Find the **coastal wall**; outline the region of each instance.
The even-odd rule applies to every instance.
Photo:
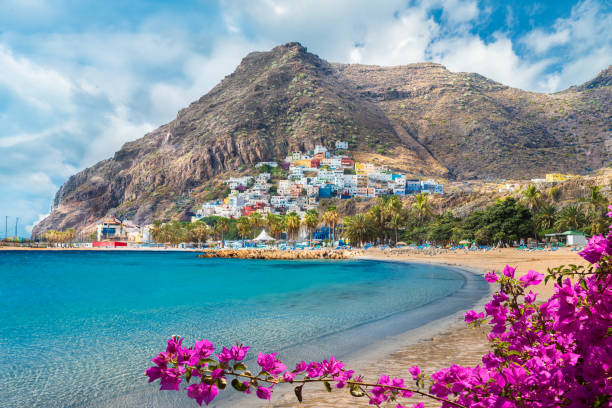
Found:
[[[362,255],[362,251],[358,250],[339,250],[329,249],[307,250],[290,250],[268,249],[242,249],[238,250],[232,249],[207,249],[197,256],[203,258],[226,258],[249,259],[280,259],[284,260],[301,259],[350,259],[356,256]]]

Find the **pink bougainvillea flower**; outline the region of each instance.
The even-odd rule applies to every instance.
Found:
[[[492,271],[484,275],[485,282],[486,281],[492,283],[497,282],[498,280],[498,278],[494,271]]]
[[[297,363],[294,372],[296,373],[300,373],[304,372],[307,368],[307,365],[305,361],[300,361],[302,362]]]
[[[219,379],[224,377],[225,375],[225,370],[223,369],[216,369],[211,372],[211,377],[214,379]]]
[[[343,371],[339,372],[336,376],[333,377],[333,380],[337,382],[336,383],[335,387],[340,389],[345,387],[347,383],[347,381],[351,379],[355,371],[351,370],[347,370],[349,371]]]
[[[522,282],[524,287],[538,285],[543,280],[544,276],[543,274],[537,273],[537,272],[533,270],[529,270],[527,274],[518,279]]]
[[[187,387],[187,394],[189,398],[195,399],[197,403],[201,406],[203,401],[207,405],[217,396],[218,392],[218,388],[214,385],[207,384],[203,383],[193,384]]]
[[[272,389],[274,385],[273,385],[269,387],[265,387],[261,386],[257,388],[256,394],[258,398],[266,400],[270,400],[272,392]]]
[[[478,313],[473,310],[471,310],[465,313],[465,322],[470,323],[479,319],[483,319],[485,316],[486,315],[482,312]]]
[[[336,360],[334,356],[330,356],[330,360],[325,360],[321,363],[321,367],[324,373],[324,374],[331,375],[336,375],[344,366],[343,362],[341,361]]]
[[[313,362],[309,363],[305,371],[310,378],[314,378],[319,377],[323,375],[323,370],[320,364],[316,362]]]
[[[533,292],[530,289],[529,293],[524,296],[525,301],[527,304],[531,304],[536,300],[537,294]]]
[[[188,364],[193,366],[197,365],[200,360],[208,358],[215,350],[214,344],[209,341],[204,339],[205,340],[196,341],[193,351],[189,360]]]
[[[506,265],[503,270],[503,274],[508,277],[510,278],[514,278],[514,275],[516,268],[513,268],[508,265]]]
[[[417,366],[413,366],[409,368],[409,372],[412,376],[414,380],[417,380],[421,372],[420,368]]]
[[[179,366],[179,368],[170,368],[162,369],[161,371],[160,390],[179,390],[179,385],[182,380],[181,375],[185,372],[184,368]]]
[[[590,263],[594,264],[600,261],[603,255],[612,255],[612,242],[606,238],[602,235],[598,235],[590,238],[587,245],[585,249],[577,253]]]
[[[281,361],[276,358],[277,353],[273,353],[267,354],[259,353],[257,359],[257,363],[259,364],[263,371],[267,372],[273,375],[279,374],[287,368]]]
[[[227,362],[232,360],[239,361],[243,360],[247,353],[250,348],[249,346],[234,345],[229,349],[223,346],[222,352],[219,354],[217,356],[220,362]]]

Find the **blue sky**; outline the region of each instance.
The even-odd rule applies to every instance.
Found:
[[[441,62],[451,70],[477,72],[508,85],[539,92],[554,92],[588,80],[612,62],[612,7],[610,1],[544,1],[540,2],[477,0],[421,1],[320,0],[300,1],[249,0],[241,1],[143,1],[1,0],[0,13],[0,237],[4,237],[4,215],[9,216],[9,230],[14,231],[15,217],[20,217],[20,235],[28,235],[34,222],[48,213],[55,192],[70,175],[112,155],[121,145],[174,118],[178,110],[201,96],[235,68],[249,51],[269,49],[284,42],[298,41],[323,58],[336,62],[394,65],[425,61]]]

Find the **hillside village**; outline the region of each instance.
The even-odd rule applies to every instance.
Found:
[[[208,216],[220,216],[230,218],[237,218],[258,212],[264,215],[269,213],[278,214],[296,213],[302,216],[309,210],[317,208],[319,200],[335,197],[346,199],[354,197],[373,198],[385,195],[397,195],[401,196],[420,193],[443,194],[444,190],[443,185],[433,180],[419,180],[407,179],[405,174],[395,173],[383,166],[378,166],[372,163],[357,162],[347,154],[348,142],[336,141],[333,150],[317,144],[309,153],[293,152],[280,162],[262,162],[255,164],[260,174],[229,178],[225,182],[230,189],[229,195],[222,200],[214,200],[203,203],[191,221],[195,221]]]

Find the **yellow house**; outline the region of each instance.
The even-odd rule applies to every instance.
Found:
[[[374,164],[370,163],[356,162],[355,165],[355,171],[357,175],[368,175],[373,173],[376,171],[376,167]]]
[[[557,173],[549,173],[548,175],[547,173],[545,178],[546,182],[559,182],[568,180],[577,176],[574,175]]]
[[[293,164],[296,166],[298,166],[310,168],[311,166],[311,160],[309,159],[302,159],[300,160],[296,160]]]

